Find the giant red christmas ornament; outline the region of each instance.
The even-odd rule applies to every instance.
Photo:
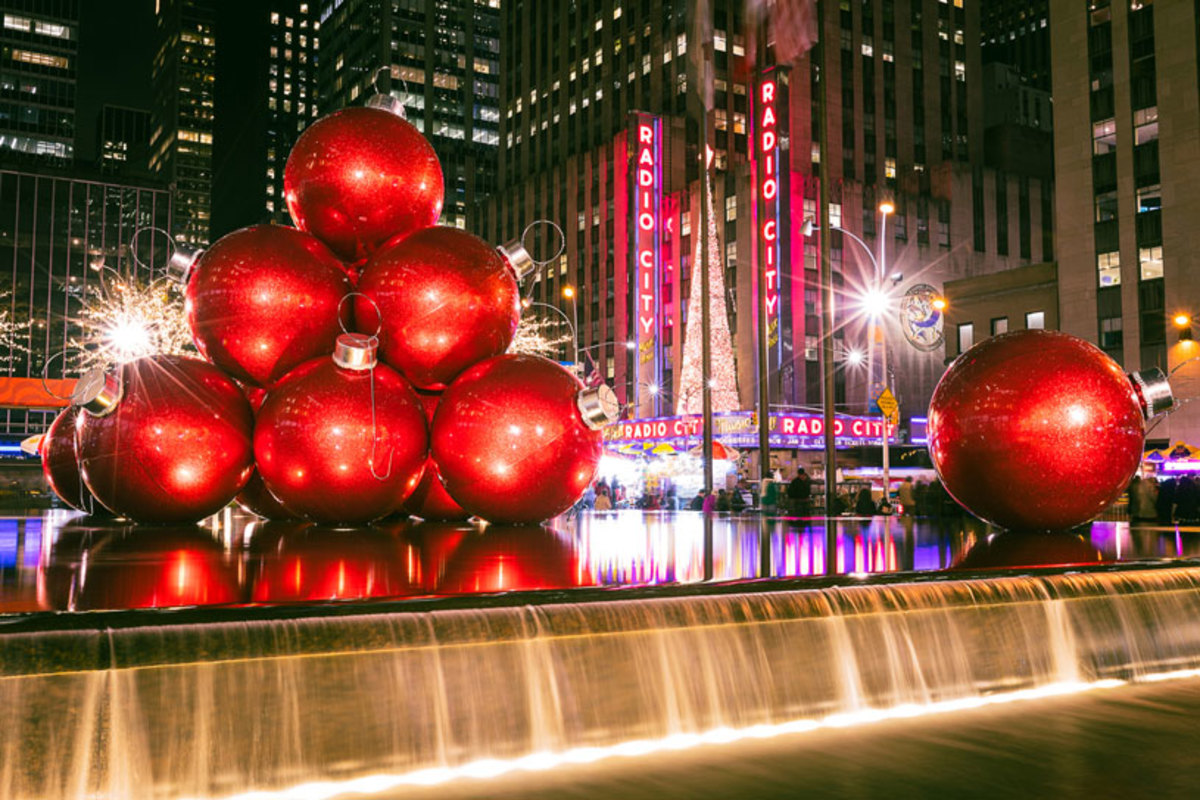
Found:
[[[368,107],[345,108],[316,121],[302,133],[291,150],[284,170],[284,192],[289,212],[296,226],[317,236],[346,261],[356,261],[374,252],[386,240],[405,236],[435,223],[440,216],[443,199],[443,174],[433,148],[420,132],[401,116],[402,108],[393,98],[379,94],[368,101]]]
[[[516,243],[501,251],[473,235],[449,226],[430,227],[380,251],[368,264],[357,286],[361,295],[354,302],[360,325],[370,327],[381,315],[380,357],[421,389],[441,389],[472,364],[507,351],[520,318],[520,292],[517,280],[534,267],[525,249]]]
[[[254,417],[239,387],[215,367],[198,359],[161,355],[138,359],[109,372],[94,370],[79,380],[73,400],[82,406],[77,449],[83,480],[97,499],[113,512],[144,523],[191,522],[212,514],[230,502],[247,481],[253,468],[251,441]]]
[[[259,517],[271,520],[292,520],[298,517],[287,509],[270,493],[256,469],[240,493],[235,498],[238,505],[244,510]]]
[[[433,454],[448,492],[466,510],[492,522],[520,523],[539,522],[569,509],[592,481],[603,450],[601,428],[617,419],[617,401],[608,386],[586,389],[571,373],[547,359],[529,355],[503,355],[486,360],[465,371],[444,393],[435,415],[432,432]]]
[[[1127,376],[1119,365],[1094,345],[1064,333],[1039,330],[1025,330],[990,338],[962,354],[949,368],[934,391],[928,414],[929,453],[946,489],[959,503],[981,518],[1013,531],[1063,531],[1094,518],[1121,495],[1141,461],[1146,419],[1171,407],[1171,393],[1160,370],[1150,370]]]
[[[263,225],[240,229],[219,239],[211,248],[200,254],[192,267],[179,276],[186,281],[186,312],[195,343],[204,356],[236,379],[257,386],[269,386],[297,365],[316,356],[331,353],[337,336],[350,323],[349,303],[344,306],[339,320],[339,303],[353,289],[349,278],[335,255],[314,237],[295,229],[276,225]]]
[[[79,411],[77,407],[71,406],[60,412],[42,438],[39,448],[42,461],[43,474],[51,488],[62,501],[71,507],[89,514],[108,514],[107,510],[100,505],[84,484],[77,459],[75,437],[76,422]]]
[[[421,404],[411,386],[396,371],[375,362],[374,340],[354,333],[340,336],[333,358],[319,358],[302,365],[274,388],[259,411],[254,434],[254,449],[258,470],[269,490],[288,510],[317,522],[359,524],[384,517],[399,508],[420,482],[428,451],[427,423]]]
[[[404,508],[408,513],[425,520],[458,521],[467,519],[470,515],[446,492],[435,462],[431,455],[427,463],[424,476],[417,488],[405,503]],[[428,421],[431,426],[441,393],[424,392],[420,395]]]

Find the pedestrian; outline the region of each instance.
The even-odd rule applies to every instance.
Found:
[[[710,515],[714,513],[716,505],[716,496],[711,491],[705,490],[702,491],[703,497],[702,512],[707,515]]]
[[[871,489],[869,486],[861,489],[858,494],[854,507],[855,513],[859,516],[873,516],[877,510],[872,497]]]
[[[775,515],[778,510],[779,484],[769,476],[762,480],[763,486],[760,490],[761,509],[763,514],[770,515]]]
[[[897,493],[897,500],[901,507],[901,513],[905,516],[914,516],[916,509],[916,496],[912,478],[913,477],[909,476],[899,485]]]
[[[607,491],[602,493],[597,493],[594,502],[594,511],[607,511],[612,510],[613,507],[611,499]]]
[[[802,466],[788,485],[787,494],[791,513],[803,516],[811,516],[812,508],[812,479]]]

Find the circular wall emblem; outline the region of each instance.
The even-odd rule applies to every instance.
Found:
[[[943,333],[944,314],[933,307],[933,301],[939,295],[932,285],[922,283],[913,286],[906,292],[899,305],[899,317],[900,325],[907,340],[917,349],[923,351],[931,351],[941,346],[944,340]]]

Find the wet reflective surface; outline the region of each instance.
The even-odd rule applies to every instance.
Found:
[[[824,519],[717,515],[707,525],[701,513],[620,511],[561,517],[544,526],[478,526],[405,520],[348,530],[291,522],[266,522],[229,508],[198,526],[139,526],[57,510],[25,516],[0,517],[0,613],[277,604],[307,604],[584,588],[668,585],[767,578],[800,578],[906,572],[959,574],[1012,567],[1067,566],[1200,557],[1200,528],[1142,526],[1116,521],[1093,523],[1084,534],[1032,536],[995,532],[973,518],[842,517],[829,524]]]

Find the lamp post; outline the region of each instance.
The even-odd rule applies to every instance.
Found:
[[[877,257],[860,237],[839,226],[832,227],[854,241],[862,248],[874,268],[873,277],[865,302],[870,318],[871,329],[868,338],[868,346],[872,344],[877,333],[880,345],[883,391],[889,391],[890,385],[888,369],[885,312],[890,304],[886,288],[886,217],[896,209],[891,202],[885,201],[879,205],[881,223]],[[890,508],[889,414],[884,413],[882,440],[883,504]]]
[[[578,365],[578,356],[580,352],[578,338],[578,321],[576,295],[577,293],[575,287],[570,285],[565,285],[562,290],[562,295],[571,301],[574,338],[574,351],[575,353],[574,362]]]

